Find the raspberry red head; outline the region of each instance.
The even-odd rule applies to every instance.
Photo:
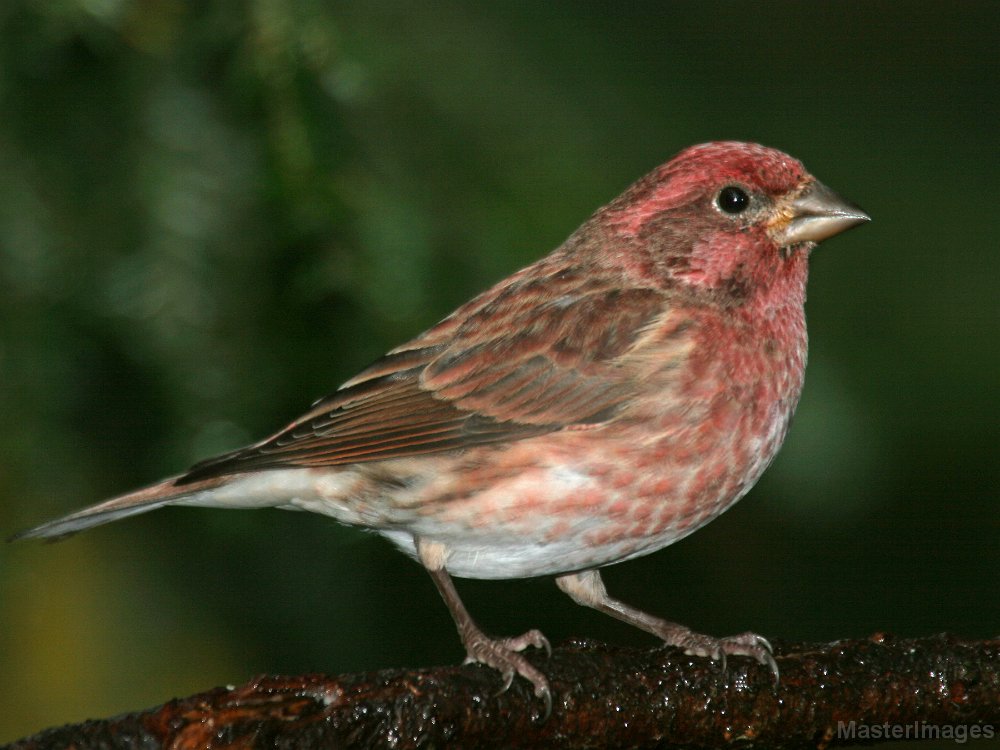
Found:
[[[666,163],[638,181],[607,207],[609,221],[619,226],[623,234],[636,234],[665,211],[680,211],[695,212],[708,207],[717,191],[729,185],[741,187],[773,198],[788,193],[802,184],[809,176],[800,162],[777,150],[754,144],[734,142],[714,142],[691,147],[682,151]]]
[[[775,149],[749,143],[713,142],[688,148],[635,184],[593,218],[609,227],[631,251],[633,258],[623,264],[626,270],[648,281],[678,285],[710,295],[732,293],[741,299],[754,289],[765,290],[781,275],[804,275],[806,255],[816,241],[868,219],[864,213],[843,201],[815,180],[799,161]]]

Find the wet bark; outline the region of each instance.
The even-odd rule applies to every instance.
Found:
[[[551,658],[535,653],[531,658],[550,678],[555,705],[549,718],[525,681],[516,679],[508,691],[498,694],[500,679],[494,671],[475,665],[330,676],[261,677],[233,689],[219,688],[127,715],[48,730],[11,744],[7,748],[208,748],[500,748],[505,747],[536,748],[824,748],[905,739],[962,739],[1000,735],[1000,640],[966,641],[947,635],[905,640],[879,634],[863,639],[822,644],[774,643],[781,676],[776,686],[768,669],[746,658],[730,657],[726,667],[667,648],[643,650],[575,640],[556,648]]]

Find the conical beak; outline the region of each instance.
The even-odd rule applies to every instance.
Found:
[[[812,181],[789,205],[789,217],[785,226],[776,233],[781,247],[803,242],[819,242],[870,220],[869,216],[856,206],[846,201],[830,189],[818,181]]]

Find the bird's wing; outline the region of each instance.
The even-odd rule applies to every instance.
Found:
[[[179,484],[255,469],[330,466],[431,453],[529,437],[575,425],[599,423],[610,418],[633,395],[638,384],[621,363],[644,333],[667,313],[666,297],[653,289],[617,289],[590,283],[515,278],[479,297],[413,341],[390,352],[281,431],[252,446],[198,464],[179,480]]]

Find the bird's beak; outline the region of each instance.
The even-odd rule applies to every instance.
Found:
[[[780,246],[786,247],[803,242],[819,242],[867,221],[871,218],[862,210],[842,198],[830,189],[815,179],[805,187],[787,206],[782,219],[773,228]]]

